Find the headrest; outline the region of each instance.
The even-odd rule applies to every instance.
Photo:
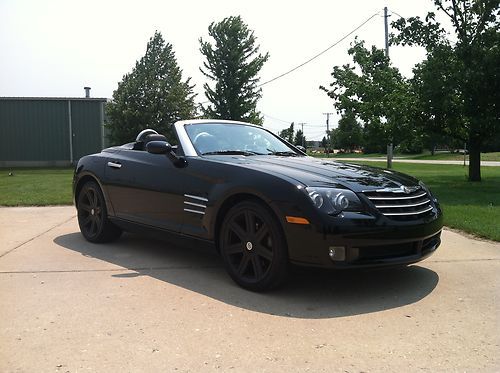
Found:
[[[151,141],[167,141],[166,137],[164,135],[158,134],[150,134],[146,136],[144,140],[144,144],[145,144]]]
[[[157,131],[156,131],[152,129],[144,129],[138,134],[135,141],[138,142],[143,142],[146,137],[147,136],[151,134],[157,134]]]
[[[166,137],[164,135],[158,134],[157,135],[156,131],[150,130],[145,130],[136,138],[140,139],[136,141],[133,146],[133,150],[145,150],[145,146],[148,142],[153,141],[167,141]],[[142,133],[145,131],[154,131],[150,133]]]

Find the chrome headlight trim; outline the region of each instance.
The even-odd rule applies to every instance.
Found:
[[[438,200],[428,187],[425,184],[425,183],[420,180],[419,181],[418,183],[421,188],[428,193],[429,196],[435,204],[439,205],[439,201]]]
[[[354,192],[348,189],[321,187],[306,187],[305,191],[315,207],[324,212],[331,215],[337,215],[343,211],[347,211],[360,212],[364,210],[362,202]]]

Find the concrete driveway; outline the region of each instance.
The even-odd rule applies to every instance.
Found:
[[[255,294],[236,287],[226,274],[218,257],[212,253],[195,248],[181,248],[135,235],[126,235],[114,244],[94,245],[86,242],[79,233],[73,206],[42,208],[1,208],[0,214],[0,372],[141,372],[225,371],[244,372],[309,371],[313,372],[448,371],[498,372],[500,368],[500,299],[500,244],[475,240],[447,230],[443,233],[443,244],[436,254],[420,264],[401,269],[347,272],[297,271],[286,288],[268,294]]]

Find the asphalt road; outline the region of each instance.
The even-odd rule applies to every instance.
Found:
[[[447,230],[443,233],[443,244],[435,255],[417,265],[402,269],[344,272],[299,271],[294,273],[286,288],[266,294],[255,294],[239,288],[228,278],[217,255],[194,247],[181,248],[140,236],[126,235],[114,244],[94,245],[86,242],[79,233],[73,207],[50,207],[46,208],[0,208],[0,372],[7,372],[199,372],[203,371],[266,372],[312,372],[443,371],[500,372],[500,244],[475,240]]]

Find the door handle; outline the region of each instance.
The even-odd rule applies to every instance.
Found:
[[[107,166],[113,168],[119,169],[123,166],[120,163],[116,162],[111,162],[111,161],[107,163]]]

